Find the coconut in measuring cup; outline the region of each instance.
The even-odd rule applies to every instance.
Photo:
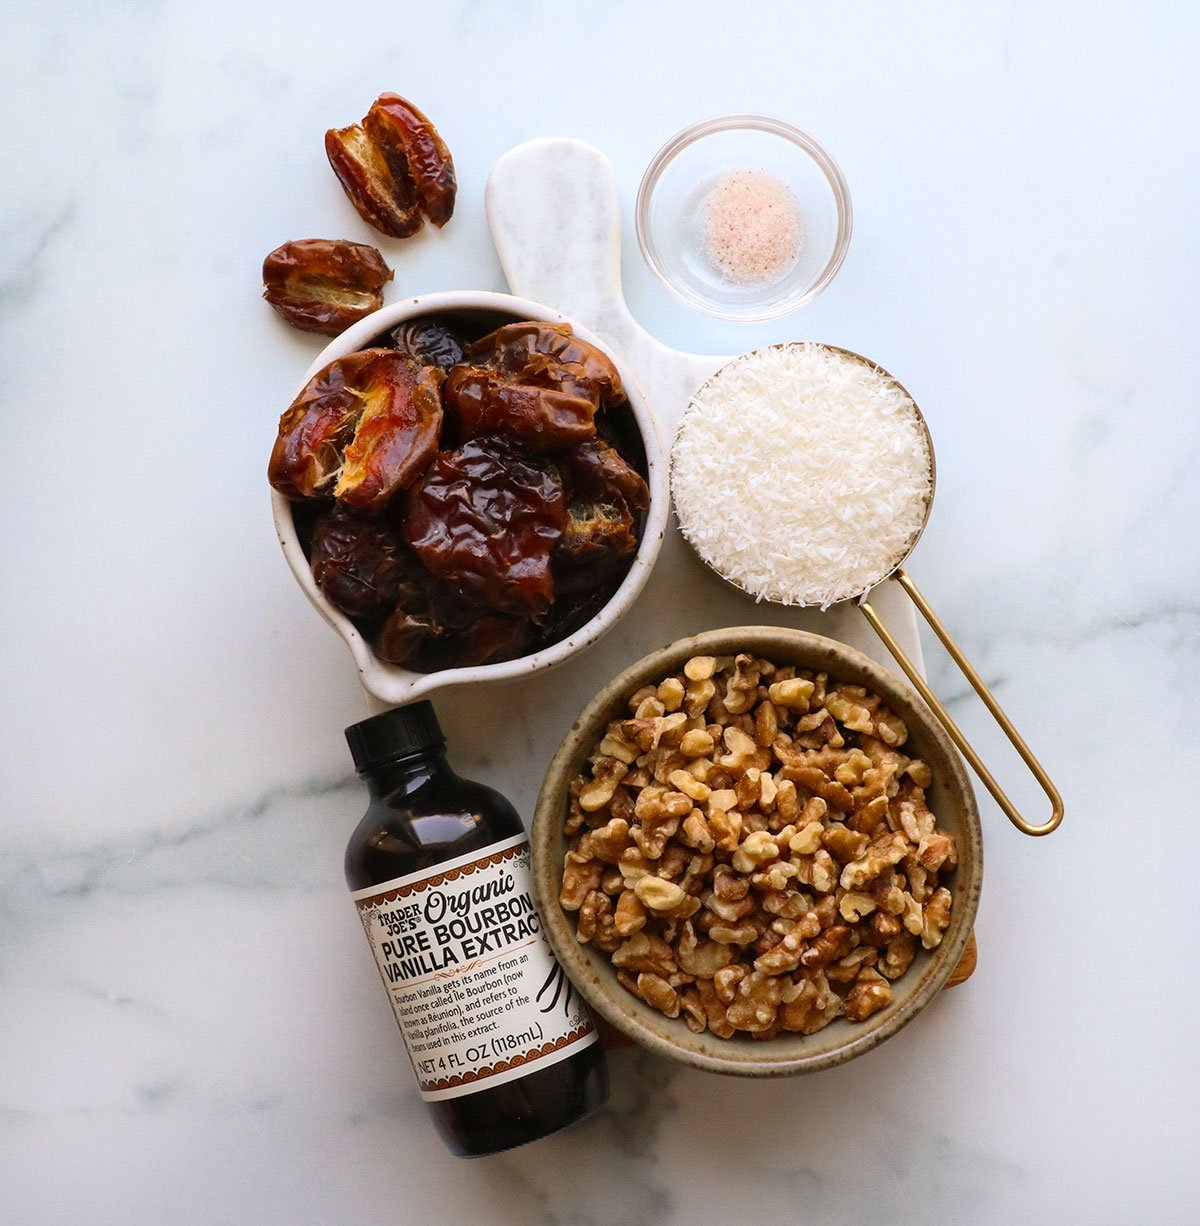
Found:
[[[891,374],[857,354],[831,346],[797,341],[751,351],[727,363],[695,393],[681,420],[671,454],[672,500],[682,535],[714,572],[758,601],[823,608],[852,599],[1009,819],[1026,835],[1050,834],[1062,822],[1063,802],[1056,786],[904,568],[929,519],[937,472],[928,427],[914,401]],[[1023,818],[868,599],[874,587],[893,576],[969,682],[1052,803],[1050,817],[1038,825]]]
[[[608,1092],[606,1064],[590,1015],[550,951],[533,901],[528,839],[517,811],[498,791],[455,775],[445,759],[445,741],[430,702],[418,702],[353,725],[345,731],[356,769],[371,793],[368,810],[348,842],[345,875],[431,1118],[453,1154],[474,1157],[528,1143],[585,1117],[604,1103]]]

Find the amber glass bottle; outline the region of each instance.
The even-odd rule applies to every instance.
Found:
[[[437,1128],[452,1151],[459,1156],[482,1156],[532,1141],[584,1117],[607,1100],[608,1085],[603,1053],[587,1010],[549,951],[532,898],[527,837],[514,806],[493,789],[459,778],[446,763],[444,739],[431,704],[422,702],[374,717],[345,730],[356,768],[370,790],[370,805],[346,848],[345,873],[420,1086]]]

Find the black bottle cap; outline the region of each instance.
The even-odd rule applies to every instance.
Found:
[[[346,728],[345,733],[357,773],[362,773],[383,762],[423,750],[444,745],[445,739],[430,701],[422,701],[393,709]]]

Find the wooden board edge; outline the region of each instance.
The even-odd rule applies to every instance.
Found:
[[[969,941],[959,962],[945,984],[947,988],[958,985],[969,979],[976,969],[978,952],[976,938],[973,930]]]

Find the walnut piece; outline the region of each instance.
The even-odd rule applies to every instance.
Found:
[[[677,672],[630,695],[628,713],[610,722],[584,771],[572,781],[564,828],[567,840],[559,903],[575,915],[578,939],[610,955],[620,984],[650,1007],[698,1032],[769,1039],[779,1033],[814,1034],[839,1018],[858,1025],[885,1008],[921,949],[936,949],[949,927],[953,898],[947,882],[958,864],[954,837],[939,827],[925,796],[934,779],[926,762],[906,755],[907,725],[868,689],[743,654],[693,657]]]

